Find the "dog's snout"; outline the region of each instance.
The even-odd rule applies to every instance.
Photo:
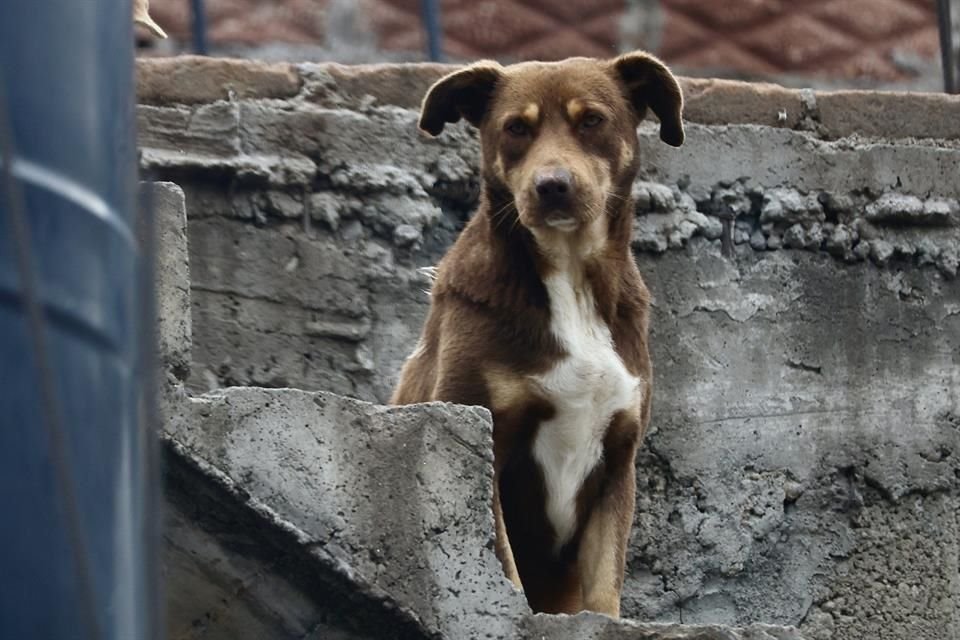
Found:
[[[565,201],[572,195],[573,187],[573,179],[571,174],[568,170],[561,168],[552,168],[538,171],[534,177],[534,185],[537,193],[541,200],[554,202],[559,204]]]

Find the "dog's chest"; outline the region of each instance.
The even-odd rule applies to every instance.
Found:
[[[546,493],[546,513],[555,531],[557,548],[569,541],[576,529],[576,499],[581,486],[602,457],[604,434],[615,412],[636,406],[639,402],[640,380],[629,372],[615,350],[610,330],[596,312],[594,298],[588,289],[577,290],[566,276],[554,275],[545,280],[550,299],[551,329],[568,354],[544,374],[535,376],[533,380],[541,394],[555,406],[555,415],[540,425],[533,446],[533,455],[543,474]]]

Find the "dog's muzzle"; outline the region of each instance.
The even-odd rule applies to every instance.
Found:
[[[574,195],[574,180],[572,175],[567,169],[555,167],[538,170],[534,175],[533,182],[544,225],[564,230],[575,228],[578,223],[573,209]]]

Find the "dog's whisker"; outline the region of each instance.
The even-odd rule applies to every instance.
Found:
[[[516,216],[515,216],[510,228],[507,233],[511,233],[516,229],[520,222],[519,212],[518,211]]]
[[[494,219],[494,227],[499,228],[502,223],[508,219],[508,215],[512,208],[515,212],[515,203],[509,202],[492,215]],[[517,222],[520,219],[518,213],[514,218],[514,220],[507,232],[511,233]]]
[[[587,221],[591,222],[595,220],[599,217],[600,213],[600,209],[594,205],[590,203],[586,203],[587,217]]]
[[[513,232],[513,231],[519,223],[519,212],[517,211],[515,201],[510,201],[492,214],[495,228],[499,228],[505,221],[509,219],[509,213],[514,213],[513,219],[507,231],[508,234]]]

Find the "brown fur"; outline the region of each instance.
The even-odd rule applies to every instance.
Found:
[[[649,295],[629,250],[634,207],[629,194],[639,166],[636,129],[648,106],[660,117],[662,140],[677,146],[683,141],[681,92],[671,73],[654,57],[638,52],[609,61],[578,58],[555,63],[527,63],[506,67],[484,61],[448,75],[432,86],[423,103],[420,127],[434,136],[461,117],[479,128],[482,147],[482,191],[479,209],[439,265],[430,311],[417,349],[406,363],[392,401],[401,404],[436,400],[487,406],[494,416],[496,550],[507,576],[522,587],[533,610],[570,613],[585,609],[618,615],[627,541],[634,511],[636,451],[649,421],[652,373],[647,344]],[[568,354],[551,329],[551,306],[545,278],[561,271],[595,300],[596,314],[609,329],[613,347],[628,372],[645,383],[632,406],[613,414],[602,436],[602,455],[577,492],[575,533],[558,551],[555,546],[556,534],[545,512],[545,478],[530,449],[540,426],[558,410],[530,378],[547,371]],[[550,204],[536,185],[568,175],[570,191],[563,194],[559,205]]]

